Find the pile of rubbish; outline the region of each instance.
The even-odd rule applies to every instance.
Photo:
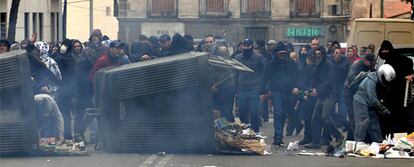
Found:
[[[381,143],[374,143],[368,144],[361,142],[350,141],[346,141],[343,147],[344,153],[348,156],[360,157],[383,158],[389,158],[387,159],[396,158],[402,159],[409,158],[414,158],[414,133],[400,137],[396,137],[399,135],[394,135],[393,139],[388,135],[385,140]]]
[[[298,142],[290,142],[287,148],[287,151],[294,152],[298,152],[297,155],[325,156],[346,157],[362,157],[375,158],[398,159],[414,159],[414,133],[408,134],[395,134],[393,139],[389,134],[382,143],[378,143],[374,142],[369,144],[363,142],[349,141],[345,141],[340,147],[335,150],[332,148],[328,148],[326,153],[318,152],[308,152],[305,150],[300,150],[299,147]]]
[[[79,142],[75,142],[72,140],[59,140],[55,138],[41,138],[39,141],[39,154],[48,155],[53,155],[74,156],[81,156],[88,155],[87,151],[86,151],[84,142],[83,141]]]
[[[236,122],[232,123],[228,123],[224,118],[220,118],[215,121],[216,126],[216,130],[215,135],[216,138],[220,144],[225,145],[238,149],[243,152],[250,152],[262,155],[272,154],[266,150],[266,144],[264,140],[266,137],[257,134],[245,124]]]

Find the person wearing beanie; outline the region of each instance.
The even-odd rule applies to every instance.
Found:
[[[242,53],[235,56],[235,59],[246,66],[254,71],[254,73],[250,72],[236,72],[235,75],[236,92],[238,92],[239,112],[240,119],[242,123],[250,123],[252,128],[255,132],[259,132],[259,107],[258,109],[259,101],[259,90],[261,82],[262,75],[264,70],[264,62],[263,57],[258,54],[254,52],[253,47],[254,42],[250,39],[245,39],[242,43]],[[250,120],[249,116],[250,114]]]

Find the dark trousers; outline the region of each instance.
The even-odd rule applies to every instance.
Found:
[[[357,101],[354,101],[353,104],[354,115],[355,121],[355,131],[354,135],[355,141],[361,141],[365,142],[368,138],[368,141],[373,142],[382,142],[382,135],[378,117],[376,112],[372,109],[368,108],[369,107]]]
[[[354,133],[355,123],[353,107],[353,97],[356,92],[350,89],[346,88],[345,87],[344,94],[344,101],[347,113],[348,119],[348,124],[347,129],[348,127],[348,133],[347,140],[354,140]]]
[[[293,96],[291,96],[290,105],[288,108],[288,120],[289,120],[287,125],[286,132],[287,135],[292,135],[295,130],[296,130],[296,134],[300,133],[303,127],[301,116],[300,116],[302,108],[301,105],[302,101],[299,101],[299,104],[297,98]],[[296,109],[295,108],[296,105],[298,105]]]
[[[260,104],[260,109],[261,113],[260,113],[262,118],[264,121],[268,121],[269,119],[269,100],[263,100],[265,101],[261,101]]]
[[[283,141],[283,132],[285,120],[286,120],[289,109],[290,103],[289,95],[287,95],[277,92],[272,92],[272,100],[274,115],[274,143],[279,143]]]
[[[258,109],[259,101],[259,91],[257,90],[240,90],[238,94],[239,116],[242,123],[250,123],[252,128],[255,132],[259,132],[259,107]]]
[[[302,101],[302,109],[303,107],[301,114],[302,119],[304,122],[304,136],[303,141],[305,141],[305,143],[311,142],[312,140],[312,129],[311,125],[313,112],[315,106],[316,100],[314,97],[309,97],[306,101]]]
[[[333,136],[337,138],[338,138],[342,135],[341,134],[337,125],[334,120],[333,116],[334,112],[335,99],[331,96],[323,99],[318,99],[316,102],[314,110],[312,117],[312,143],[316,144],[320,144],[322,127],[325,126],[325,129],[328,129]]]
[[[230,122],[234,122],[233,108],[235,92],[234,91],[232,88],[223,88],[219,90],[217,91],[219,92],[213,93],[213,103],[215,108],[221,112],[222,117],[226,118],[226,120]]]
[[[62,114],[64,122],[64,138],[67,139],[72,139],[72,114],[75,105],[74,100],[75,97],[69,94],[65,93],[59,93],[58,96],[57,103],[58,101],[59,108]]]

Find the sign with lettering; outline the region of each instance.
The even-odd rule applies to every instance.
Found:
[[[313,37],[317,37],[321,35],[321,28],[306,28],[308,27],[302,28],[296,28],[290,27],[287,29],[286,36],[289,37],[308,37],[306,38]]]

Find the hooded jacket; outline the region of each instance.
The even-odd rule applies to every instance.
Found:
[[[264,73],[261,86],[261,93],[263,94],[268,91],[266,89],[267,86],[265,85],[269,84],[270,91],[275,92],[279,92],[283,94],[290,94],[290,93],[294,87],[295,88],[299,87],[300,74],[299,69],[297,64],[286,55],[284,59],[279,59],[278,57],[274,57],[271,61],[267,63]]]
[[[264,69],[264,61],[262,56],[254,52],[251,52],[251,55],[246,56],[241,53],[236,56],[236,60],[248,67],[254,71],[256,71],[254,73],[248,72],[236,72],[235,76],[236,88],[238,90],[259,90],[261,82]]]

